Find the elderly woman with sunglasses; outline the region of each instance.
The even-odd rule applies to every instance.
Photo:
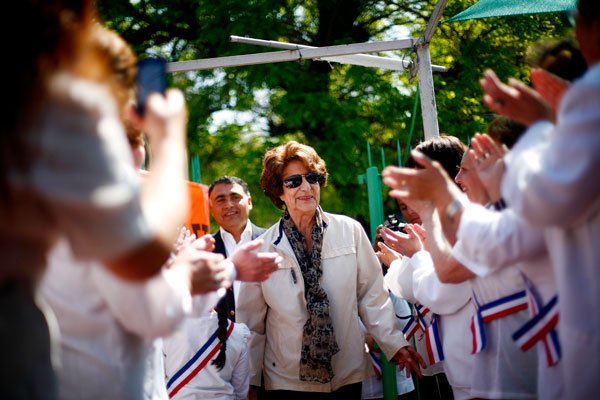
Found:
[[[397,361],[400,368],[405,367],[420,374],[419,364],[425,367],[423,360],[410,346],[397,326],[392,304],[384,287],[379,262],[361,225],[351,218],[324,212],[319,205],[321,188],[327,183],[327,172],[325,163],[312,147],[293,141],[267,151],[264,157],[261,184],[263,191],[277,207],[284,210],[281,219],[263,234],[265,250],[278,252],[283,258],[283,266],[262,283],[243,283],[240,289],[238,308],[238,321],[246,323],[252,332],[250,343],[251,385],[260,386],[262,371],[267,399],[305,399],[309,393],[311,399],[361,399],[361,382],[370,374],[372,366],[364,349],[364,337],[359,326],[359,318],[376,340],[386,357]]]

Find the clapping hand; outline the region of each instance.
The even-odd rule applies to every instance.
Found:
[[[507,153],[508,149],[504,146],[500,145],[493,140],[488,134],[483,135],[478,133],[471,140],[472,148],[469,150],[474,160],[475,169],[486,190],[492,201],[496,201],[501,198],[500,187],[505,168],[504,167],[503,156]]]
[[[268,279],[271,273],[277,270],[281,266],[282,259],[276,252],[256,252],[264,243],[262,239],[255,239],[236,250],[230,259],[235,266],[237,273],[237,280],[249,282],[260,282]]]

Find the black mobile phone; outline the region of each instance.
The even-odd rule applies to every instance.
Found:
[[[401,233],[406,233],[405,228],[406,224],[400,221],[395,214],[391,214],[387,216],[387,217],[384,221],[384,226],[394,231],[403,232]]]
[[[167,85],[166,80],[166,60],[162,58],[146,58],[138,61],[137,84],[137,91],[136,95],[137,111],[140,115],[144,115],[145,104],[149,95],[157,92],[163,94],[165,93]]]

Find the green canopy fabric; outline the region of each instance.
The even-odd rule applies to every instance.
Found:
[[[491,17],[541,13],[566,11],[575,9],[577,5],[577,0],[480,0],[479,2],[458,14],[443,22],[452,22],[473,19]]]

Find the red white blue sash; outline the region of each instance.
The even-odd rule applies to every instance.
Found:
[[[558,299],[558,295],[556,295],[544,306],[532,283],[526,278],[528,299],[529,299],[532,318],[513,334],[513,339],[523,351],[527,351],[537,343],[541,341],[549,368],[560,362],[561,354],[561,350],[557,332],[555,328],[559,320]]]
[[[430,364],[432,365],[444,359],[444,355],[441,342],[439,324],[437,315],[432,313],[432,318],[429,325],[426,323],[425,317],[431,310],[420,304],[415,304],[414,313],[404,327],[403,332],[407,340],[410,340],[418,330],[422,331],[425,335],[425,340],[428,357]]]
[[[186,364],[171,377],[167,383],[167,389],[169,398],[172,398],[191,380],[201,371],[221,348],[221,344],[219,340],[217,340],[217,332],[215,331],[210,337]],[[235,324],[230,320],[227,334],[228,338],[231,334]]]
[[[473,316],[471,321],[472,343],[472,353],[475,354],[484,350],[487,344],[484,323],[490,322],[527,309],[528,305],[526,290],[512,294],[490,302],[481,306],[476,298],[475,294],[473,291],[472,302],[476,311]]]
[[[444,360],[444,355],[440,337],[439,324],[439,318],[437,314],[433,314],[430,326],[426,329],[425,333],[426,345],[430,365],[432,365],[443,360]]]
[[[369,354],[373,368],[377,376],[380,377],[382,376],[381,357],[380,353],[373,351],[369,350]]]
[[[417,303],[414,306],[414,313],[408,321],[404,328],[403,327],[403,332],[407,340],[410,340],[418,330],[425,332],[427,328],[425,317],[431,310],[421,304]]]

